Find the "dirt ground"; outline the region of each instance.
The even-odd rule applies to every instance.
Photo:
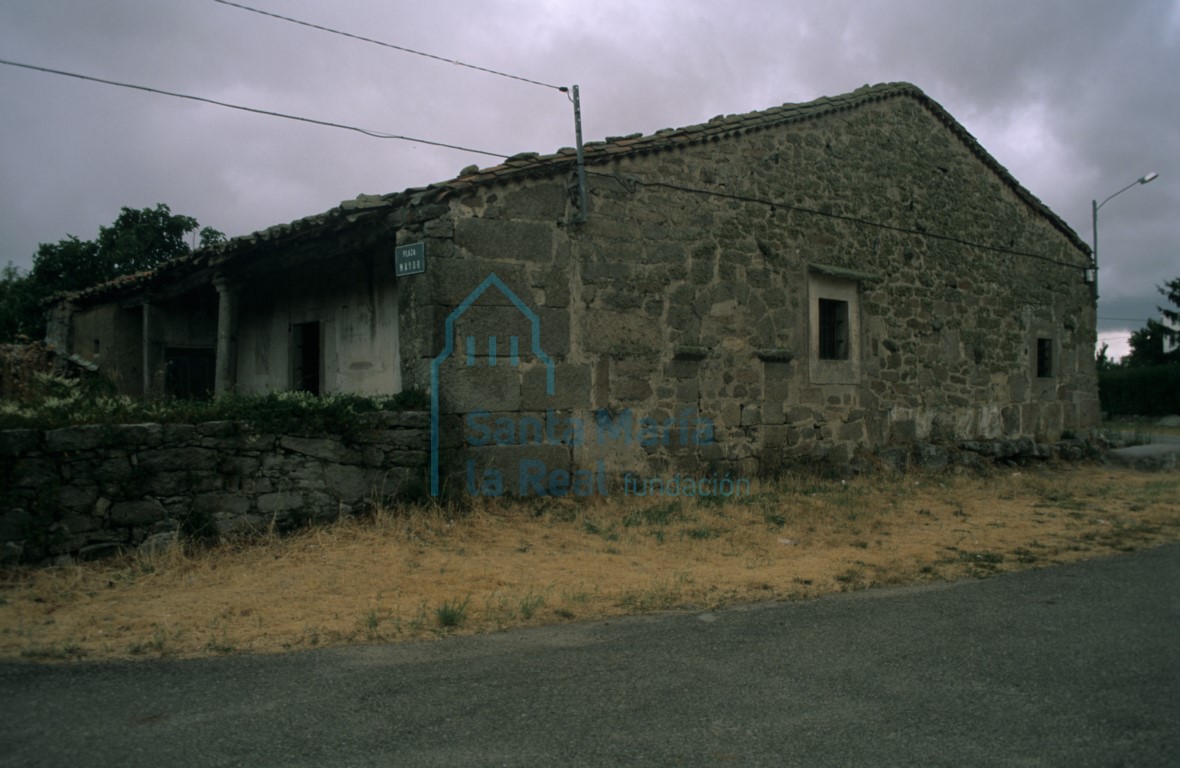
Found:
[[[281,537],[272,535],[205,548],[178,546],[167,552],[57,568],[0,571],[0,658],[42,660],[179,657],[246,652],[284,652],[326,645],[399,641],[652,611],[692,611],[755,601],[804,599],[836,591],[987,576],[1130,551],[1180,539],[1180,472],[1148,474],[1093,465],[1070,466],[993,470],[984,475],[912,475],[835,481],[800,475],[756,486],[749,496],[716,504],[685,498],[504,501],[479,502],[468,508],[430,506],[384,509],[368,519],[346,521]]]

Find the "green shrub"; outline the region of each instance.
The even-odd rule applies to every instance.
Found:
[[[24,402],[0,401],[0,429],[49,429],[80,424],[170,423],[193,424],[212,421],[241,421],[258,431],[293,434],[348,434],[362,426],[361,414],[379,411],[403,411],[423,408],[429,400],[421,391],[410,390],[386,397],[368,397],[352,394],[314,395],[304,392],[271,393],[266,395],[228,395],[209,400],[186,400],[170,398],[133,398],[113,394],[108,387],[39,373],[36,378],[34,395]]]
[[[1099,394],[1102,411],[1110,415],[1161,416],[1180,413],[1180,364],[1168,364],[1117,368],[1098,372]]]

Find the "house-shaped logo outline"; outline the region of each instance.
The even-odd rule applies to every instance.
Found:
[[[493,271],[447,316],[445,323],[445,344],[443,350],[432,360],[431,367],[431,496],[437,496],[439,491],[439,369],[442,363],[449,358],[454,351],[454,323],[493,285],[529,320],[531,328],[531,345],[533,354],[546,365],[546,391],[549,396],[554,395],[554,364],[540,346],[540,319]]]

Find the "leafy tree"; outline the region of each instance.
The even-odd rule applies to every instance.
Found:
[[[113,276],[102,262],[97,242],[83,241],[72,234],[55,244],[42,243],[33,258],[33,267],[30,273],[30,279],[41,299],[58,292],[76,290],[103,282]]]
[[[56,243],[42,243],[33,258],[33,265],[28,274],[23,274],[10,263],[0,274],[0,340],[13,340],[18,334],[41,339],[45,332],[44,301],[57,293],[79,290],[105,282],[121,275],[132,274],[152,269],[174,258],[192,252],[185,238],[200,227],[193,217],[173,214],[167,204],[157,204],[154,208],[134,209],[123,207],[117,219],[109,226],[100,227],[97,240],[89,241],[70,235]],[[199,248],[209,247],[225,241],[224,233],[207,227],[199,230]]]
[[[1163,316],[1170,324],[1170,328],[1165,325],[1164,334],[1171,342],[1173,347],[1180,347],[1180,276],[1158,287],[1159,292],[1167,298],[1174,308],[1157,307]]]
[[[34,337],[38,331],[39,308],[34,287],[30,276],[22,274],[10,261],[0,272],[0,340],[13,340],[19,335]]]
[[[225,243],[227,239],[225,234],[211,227],[204,227],[200,229],[198,250],[200,250]]]
[[[1120,361],[1113,360],[1108,356],[1109,346],[1105,341],[1099,349],[1096,356],[1096,370],[1100,372],[1112,370],[1120,366]]]
[[[1124,365],[1131,367],[1137,367],[1162,364],[1168,361],[1164,353],[1163,339],[1167,328],[1156,320],[1148,320],[1147,326],[1133,332],[1129,340],[1130,352],[1123,360]]]
[[[132,274],[150,269],[176,257],[191,252],[184,235],[198,228],[198,222],[192,217],[172,214],[167,204],[159,204],[153,209],[134,210],[123,206],[117,220],[109,227],[100,227],[97,245],[100,262],[109,279],[117,275]]]
[[[1180,362],[1180,348],[1175,346],[1180,340],[1180,332],[1157,320],[1149,319],[1146,326],[1132,333],[1129,341],[1131,353],[1123,359],[1123,366],[1134,367]],[[1163,317],[1175,326],[1180,327],[1180,278],[1176,278],[1157,288],[1176,308],[1158,307]],[[1165,352],[1165,340],[1169,340],[1174,348],[1169,352]]]

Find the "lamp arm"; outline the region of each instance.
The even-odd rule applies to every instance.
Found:
[[[1141,183],[1140,179],[1130,184],[1107,197],[1102,203],[1097,203],[1094,208],[1095,212],[1112,199],[1120,194]]]

